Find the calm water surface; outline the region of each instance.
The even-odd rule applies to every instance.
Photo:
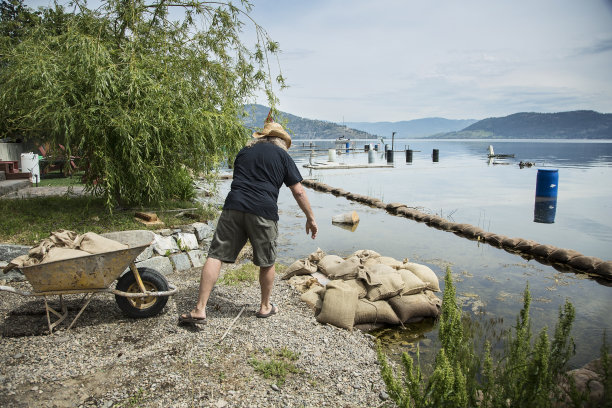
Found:
[[[404,152],[395,152],[395,168],[336,170],[310,170],[302,166],[309,162],[310,151],[301,147],[303,141],[296,140],[290,151],[303,175],[349,191],[379,198],[386,202],[399,202],[444,216],[452,221],[477,225],[486,230],[512,237],[520,237],[555,246],[574,249],[584,254],[610,260],[612,251],[612,143],[575,141],[467,141],[395,140],[395,150],[403,150],[407,146],[414,151],[412,163],[406,164]],[[314,241],[305,236],[303,216],[288,189],[283,188],[279,197],[280,223],[279,261],[286,263],[305,257],[319,247],[326,252],[345,256],[359,249],[372,249],[384,255],[426,264],[436,272],[442,283],[446,267],[450,266],[463,308],[474,317],[495,320],[499,329],[513,326],[522,305],[522,294],[528,282],[532,297],[531,313],[533,330],[537,333],[545,325],[551,333],[556,323],[559,309],[567,298],[576,307],[576,317],[573,334],[577,344],[573,367],[598,357],[603,332],[612,333],[612,289],[584,276],[560,272],[551,267],[434,228],[335,196],[307,190],[320,228],[319,237]],[[559,181],[557,205],[554,224],[534,223],[534,199],[538,168],[559,169]],[[420,325],[396,332],[406,343],[389,351],[396,353],[412,349],[416,340],[420,342],[422,351],[438,340],[436,326]],[[353,210],[359,214],[361,221],[354,232],[331,225],[331,216]],[[363,142],[357,142],[358,152],[339,155],[337,161],[349,163],[367,163],[367,154],[362,152]],[[327,148],[334,146],[328,141],[314,141],[319,151],[313,161],[327,161]],[[497,153],[515,154],[515,159],[488,161],[487,150],[490,143]],[[537,163],[534,167],[520,169],[517,163],[522,160]],[[432,149],[439,149],[439,163],[432,162]],[[384,164],[383,154],[379,153],[375,160]]]

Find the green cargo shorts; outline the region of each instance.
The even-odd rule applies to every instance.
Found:
[[[274,265],[276,258],[276,252],[278,231],[277,222],[257,215],[236,210],[223,210],[219,219],[217,225],[209,250],[208,256],[227,263],[234,263],[239,253],[246,243],[248,238],[253,248],[253,263],[258,266],[263,267],[268,267]]]

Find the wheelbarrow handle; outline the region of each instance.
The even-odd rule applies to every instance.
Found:
[[[32,292],[22,291],[9,286],[4,286],[0,285],[0,291],[4,291],[14,293],[23,296],[37,296]]]

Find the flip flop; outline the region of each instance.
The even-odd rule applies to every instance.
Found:
[[[179,316],[179,323],[198,325],[207,325],[206,318],[203,318],[193,317],[191,313],[192,312],[190,312],[186,313],[186,316],[180,315]]]
[[[271,316],[276,314],[279,311],[274,303],[271,303],[272,308],[271,308],[270,312],[264,314],[259,312],[258,312],[255,314],[257,318],[267,318]]]

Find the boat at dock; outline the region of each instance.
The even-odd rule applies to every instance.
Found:
[[[343,136],[339,136],[335,141],[335,148],[337,149],[341,149],[350,147],[351,141],[350,139]]]

